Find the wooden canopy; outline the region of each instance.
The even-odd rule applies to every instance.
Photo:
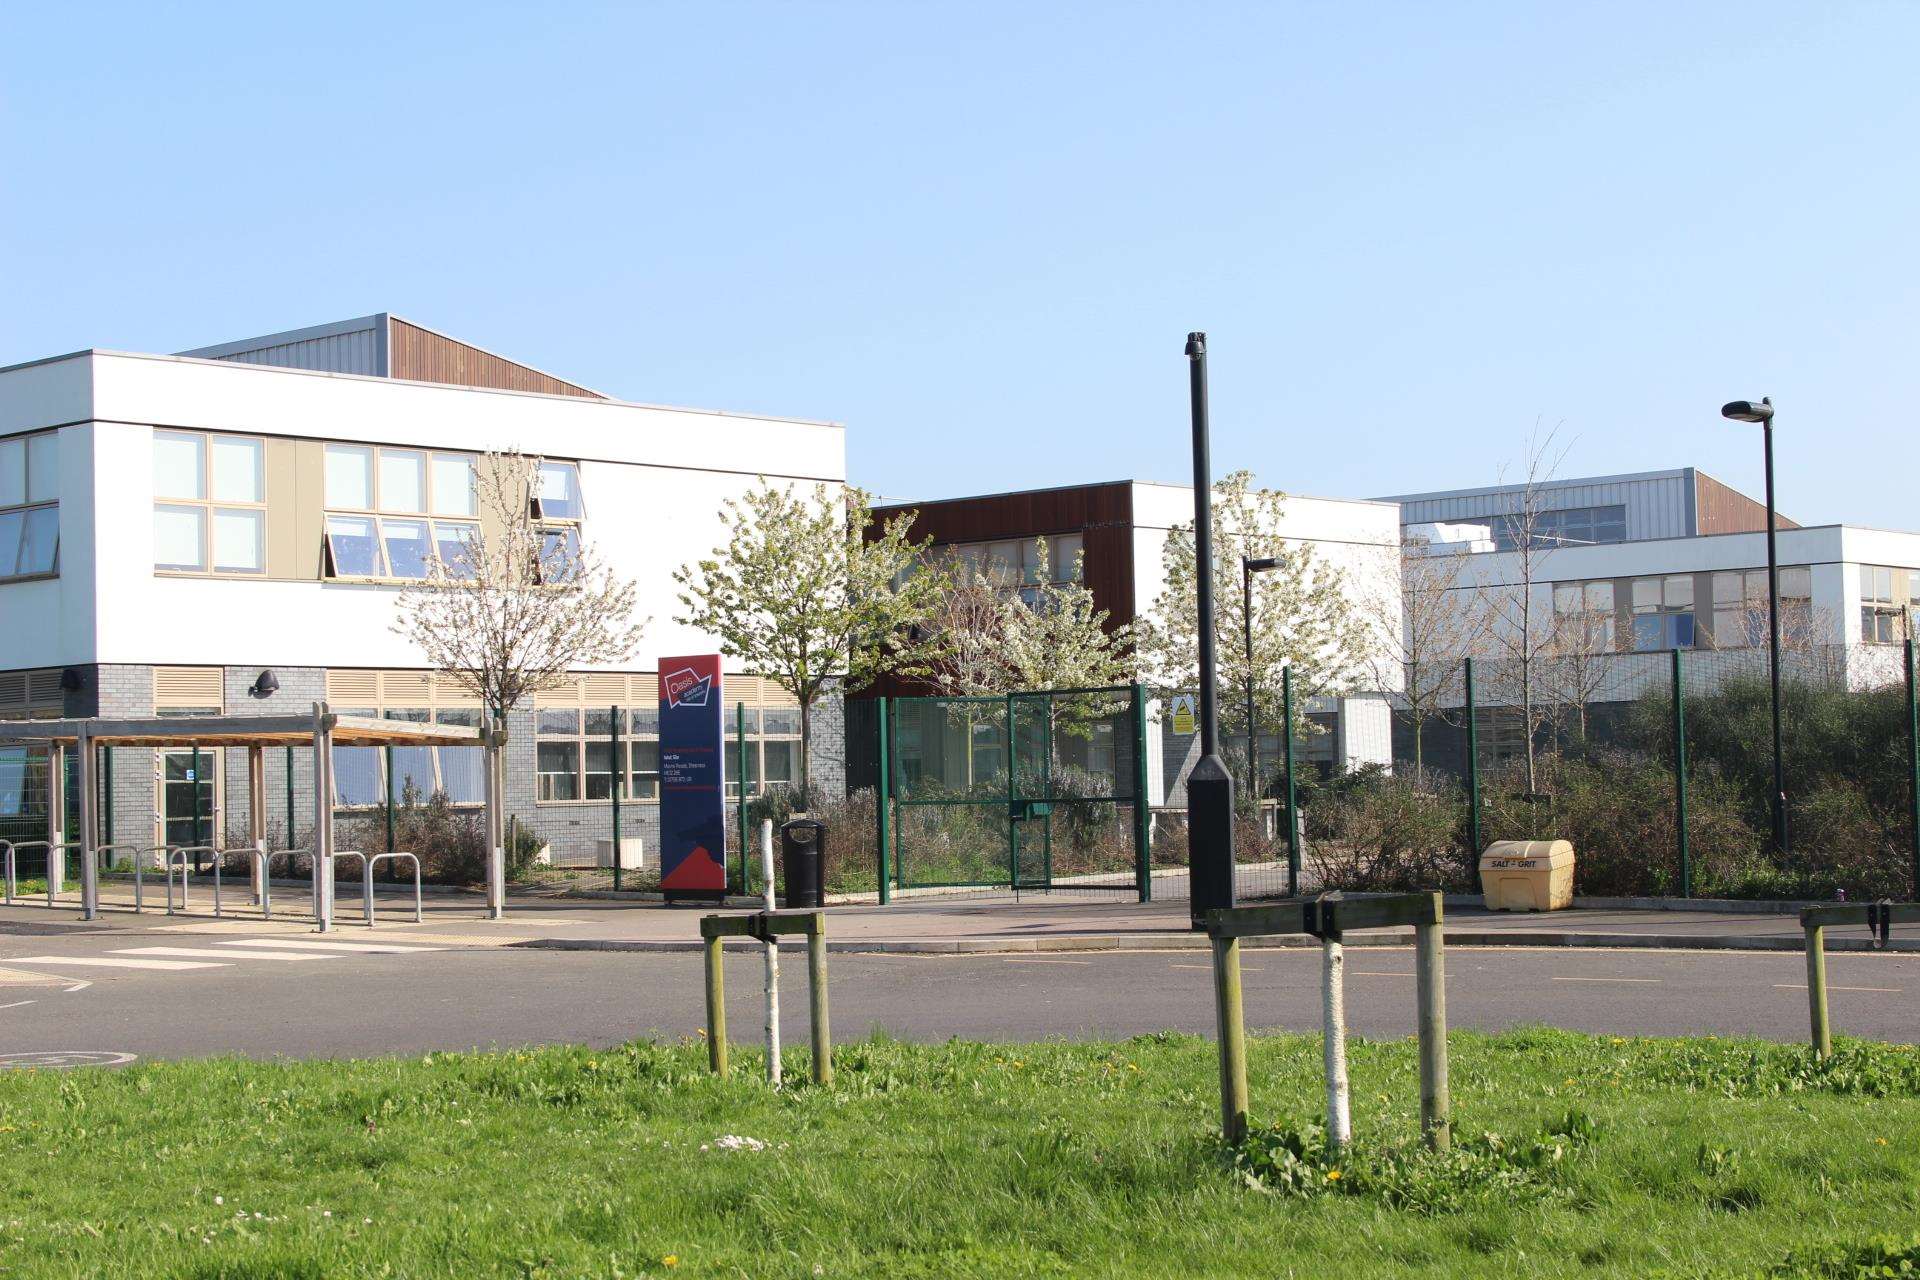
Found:
[[[0,742],[77,744],[84,733],[96,746],[188,747],[312,745],[317,727],[325,729],[336,746],[486,746],[485,731],[472,727],[421,723],[379,718],[340,715],[323,712],[324,725],[317,725],[313,714],[254,716],[179,716],[0,721]]]

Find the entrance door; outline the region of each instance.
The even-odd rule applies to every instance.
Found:
[[[198,752],[197,765],[193,750],[179,749],[161,752],[160,786],[162,790],[161,819],[155,836],[159,842],[176,847],[195,847],[217,845],[221,840],[221,818],[219,788],[219,750],[203,749]],[[207,855],[198,854],[193,857],[196,871],[207,861]]]

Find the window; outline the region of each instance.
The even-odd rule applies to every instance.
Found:
[[[1693,576],[1689,574],[1633,579],[1631,589],[1634,648],[1638,653],[1693,646],[1695,627]]]
[[[329,577],[416,580],[426,578],[437,558],[451,577],[472,576],[470,544],[477,546],[475,462],[471,455],[432,453],[422,450],[338,444],[326,445],[325,483],[327,572]]]
[[[1063,583],[1079,580],[1082,575],[1083,534],[1044,535],[1044,554],[1041,537],[980,543],[951,544],[939,550],[999,587],[1010,589],[1047,583]]]
[[[256,575],[265,573],[264,441],[257,438],[156,430],[153,441],[154,519],[154,568],[174,572]]]
[[[0,580],[54,576],[58,567],[58,434],[50,432],[0,440]]]
[[[534,479],[532,496],[534,517],[544,520],[581,520],[584,514],[578,463],[542,460]]]
[[[660,794],[659,731],[657,706],[624,708],[626,722],[621,725],[623,760],[613,751],[609,708],[543,707],[535,712],[537,797],[542,804],[572,801],[607,802],[617,784],[623,800],[657,802]],[[799,712],[797,708],[744,709],[749,795],[762,793],[769,785],[795,785],[799,770]],[[729,707],[724,720],[723,754],[727,796],[738,799],[739,709]]]
[[[1766,644],[1769,626],[1768,574],[1764,568],[1718,572],[1712,575],[1713,643],[1718,649]],[[1790,632],[1803,641],[1811,635],[1811,569],[1806,566],[1782,566],[1779,575],[1783,635]]]
[[[1920,588],[1920,572],[1883,566],[1861,565],[1859,573],[1861,608],[1862,640],[1866,643],[1904,643],[1912,633],[1911,623],[1915,605],[1920,603],[1916,588]]]
[[[749,796],[763,794],[771,786],[792,786],[798,782],[798,758],[800,749],[799,708],[746,708],[745,713],[746,776]],[[736,709],[726,716],[724,749],[727,796],[731,799],[737,799],[739,782],[740,726]]]
[[[570,525],[541,528],[542,548],[538,574],[541,582],[558,583],[570,581],[579,575],[581,546],[578,526]]]
[[[1611,653],[1617,648],[1615,622],[1615,588],[1611,579],[1587,582],[1559,583],[1553,586],[1553,607],[1555,616],[1556,636],[1576,653]]]
[[[1626,540],[1625,505],[1611,505],[1541,511],[1536,514],[1533,524],[1533,542],[1536,547],[1572,546],[1622,542]],[[1515,550],[1518,546],[1523,518],[1510,512],[1487,516],[1450,520],[1449,523],[1479,523],[1489,525],[1498,550]]]

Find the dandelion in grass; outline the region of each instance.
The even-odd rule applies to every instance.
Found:
[[[661,1262],[663,1266],[670,1268],[676,1268],[679,1264],[679,1259],[677,1255],[671,1254],[662,1257]]]

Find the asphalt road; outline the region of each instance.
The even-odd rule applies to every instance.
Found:
[[[702,967],[698,954],[419,947],[401,933],[346,939],[364,945],[416,946],[396,953],[332,950],[308,936],[37,936],[0,932],[0,1054],[83,1050],[163,1059],[235,1054],[257,1057],[341,1057],[557,1042],[614,1043],[633,1038],[693,1036],[703,1022]],[[842,1041],[877,1030],[919,1040],[1120,1036],[1161,1029],[1210,1032],[1213,1018],[1206,953],[1154,951],[1044,956],[832,955],[833,1031]],[[1722,1034],[1797,1040],[1807,1034],[1803,960],[1792,953],[1710,953],[1455,948],[1447,954],[1451,1025],[1488,1029],[1540,1023],[1611,1034]],[[1920,1038],[1920,955],[1832,955],[1828,959],[1835,1027],[1844,1033],[1904,1042]],[[1248,1019],[1254,1028],[1317,1029],[1319,957],[1314,950],[1250,952],[1244,964]],[[1352,1025],[1362,1035],[1401,1036],[1414,1030],[1412,955],[1405,948],[1350,948],[1347,1004]],[[733,1036],[757,1039],[762,973],[757,956],[730,950],[726,969]],[[785,1028],[791,1044],[805,1042],[805,952],[783,950]],[[124,969],[130,959],[157,967]]]

